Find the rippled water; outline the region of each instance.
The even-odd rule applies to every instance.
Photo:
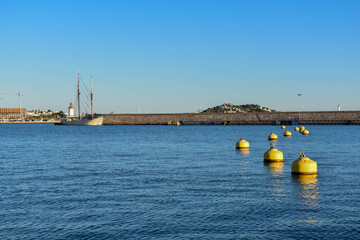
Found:
[[[0,129],[0,239],[279,239],[309,239],[314,238],[359,239],[360,229],[360,126],[308,126],[311,135],[305,136],[293,131],[293,126],[287,126],[294,133],[292,138],[284,138],[280,126],[123,126],[77,127],[22,124],[7,125],[1,124]],[[291,163],[298,158],[300,150],[318,163],[318,176],[291,177]],[[264,165],[263,153],[270,148],[267,138],[271,131],[278,134],[279,140],[275,146],[284,153],[284,163]],[[250,152],[246,154],[235,150],[235,144],[241,136],[250,142]]]

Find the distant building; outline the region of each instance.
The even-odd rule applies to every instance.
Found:
[[[18,108],[0,108],[0,119],[15,119],[20,118],[20,112],[21,114],[21,116],[25,117],[27,116],[27,112],[26,108],[21,108],[21,112],[20,109]]]

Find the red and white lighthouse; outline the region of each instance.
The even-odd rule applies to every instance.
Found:
[[[68,109],[68,116],[74,116],[74,108],[72,103],[70,103],[70,105]]]

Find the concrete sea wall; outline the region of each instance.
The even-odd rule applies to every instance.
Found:
[[[104,114],[104,125],[174,125],[178,124],[185,125],[215,124],[222,125],[261,125],[284,124],[314,124],[318,125],[323,124],[338,125],[353,124],[360,125],[360,111],[316,111],[312,112],[301,112],[299,121],[299,112],[278,112],[270,113],[266,112],[252,113],[192,113],[170,114]]]

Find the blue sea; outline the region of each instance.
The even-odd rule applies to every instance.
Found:
[[[280,126],[115,126],[81,127],[55,126],[51,124],[0,124],[0,239],[360,239],[360,126],[305,126],[311,133],[306,136],[294,131],[294,126],[285,126],[294,135],[290,138],[284,137]],[[314,176],[291,176],[291,163],[297,159],[301,151],[318,164],[318,174]],[[264,164],[263,155],[269,148],[271,142],[266,139],[272,131],[280,137],[274,146],[284,153],[284,163]],[[251,144],[249,153],[237,151],[234,146],[241,136]]]

